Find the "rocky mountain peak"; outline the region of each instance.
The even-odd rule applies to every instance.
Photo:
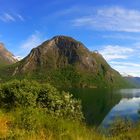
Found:
[[[17,59],[15,59],[15,56],[4,47],[6,46],[2,43],[0,43],[0,65],[11,64],[15,63],[16,61],[17,63]]]
[[[71,37],[59,35],[60,36],[56,36],[51,39],[44,42],[41,46],[46,47],[52,47],[50,48],[55,47],[59,49],[63,49],[61,50],[66,49],[76,49],[80,48],[85,50],[88,51],[88,49],[84,46],[85,45]]]
[[[4,48],[4,45],[1,41],[0,44],[0,48]]]
[[[94,71],[94,69],[96,62],[92,55],[92,53],[80,42],[70,37],[64,36],[56,36],[51,39],[46,41],[36,48],[34,48],[31,52],[22,62],[24,62],[24,64],[20,70],[24,72],[25,71],[28,69],[29,70],[35,70],[39,68],[45,69],[47,70],[52,69],[63,68],[67,66],[72,65],[76,67],[78,69],[89,71]]]

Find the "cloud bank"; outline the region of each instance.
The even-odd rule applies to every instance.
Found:
[[[137,44],[132,45],[132,47],[131,48],[126,46],[112,45],[103,46],[101,50],[99,51],[109,63],[113,68],[117,70],[122,74],[126,73],[133,76],[140,76],[140,60],[139,62],[140,50],[139,43],[137,43],[138,46],[135,45]]]
[[[78,17],[72,20],[72,22],[73,26],[78,27],[83,27],[92,29],[97,30],[113,31],[130,32],[140,32],[140,11],[138,10],[128,9],[120,7],[107,7],[103,8],[99,8],[94,11],[92,11],[86,16]]]

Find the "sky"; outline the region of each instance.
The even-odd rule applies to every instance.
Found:
[[[0,42],[4,43],[6,48],[12,52],[16,56],[25,57],[30,52],[32,48],[36,47],[44,41],[49,39],[57,35],[65,35],[70,36],[82,42],[88,49],[92,51],[97,50],[101,53],[110,65],[124,75],[140,76],[140,0],[85,0],[32,0],[0,0]]]

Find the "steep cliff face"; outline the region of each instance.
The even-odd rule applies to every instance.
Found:
[[[16,60],[18,59],[15,59],[14,55],[5,48],[3,43],[0,43],[0,65],[3,65],[12,64],[18,61]]]
[[[97,52],[92,52],[87,49],[82,43],[70,37],[64,36],[57,36],[45,42],[36,48],[32,49],[32,50],[28,56],[18,63],[14,69],[12,74],[13,76],[20,75],[24,75],[32,77],[33,75],[42,79],[45,78],[48,80],[55,81],[54,83],[58,82],[58,81],[64,84],[69,83],[70,85],[74,83],[85,87],[90,85],[92,87],[96,87],[100,85],[106,86],[109,85],[115,85],[124,83],[123,79],[119,73],[110,67],[103,57],[102,56],[102,55]]]

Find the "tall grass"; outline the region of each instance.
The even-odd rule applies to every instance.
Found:
[[[0,125],[1,125],[5,125],[3,127],[1,126],[0,128],[0,132],[4,132],[2,133],[0,133],[0,138],[20,140],[46,140],[87,140],[94,139],[96,138],[98,140],[102,139],[102,136],[97,133],[96,133],[94,129],[90,129],[86,127],[86,125],[81,122],[77,121],[73,121],[66,119],[59,118],[55,118],[52,116],[43,112],[43,111],[36,109],[26,109],[24,110],[18,110],[6,113],[3,112],[3,113],[0,118],[1,118],[2,123]]]
[[[111,131],[109,136],[106,136],[102,134],[95,128],[89,128],[84,123],[77,121],[72,121],[67,119],[59,118],[55,118],[49,114],[44,113],[42,110],[34,109],[29,108],[31,109],[19,110],[17,108],[17,110],[9,112],[0,112],[0,139],[5,140],[139,140],[140,138],[140,126],[139,124],[134,127],[127,127],[131,125],[128,125],[123,122],[116,122],[112,129],[110,130],[114,130],[112,134]]]

